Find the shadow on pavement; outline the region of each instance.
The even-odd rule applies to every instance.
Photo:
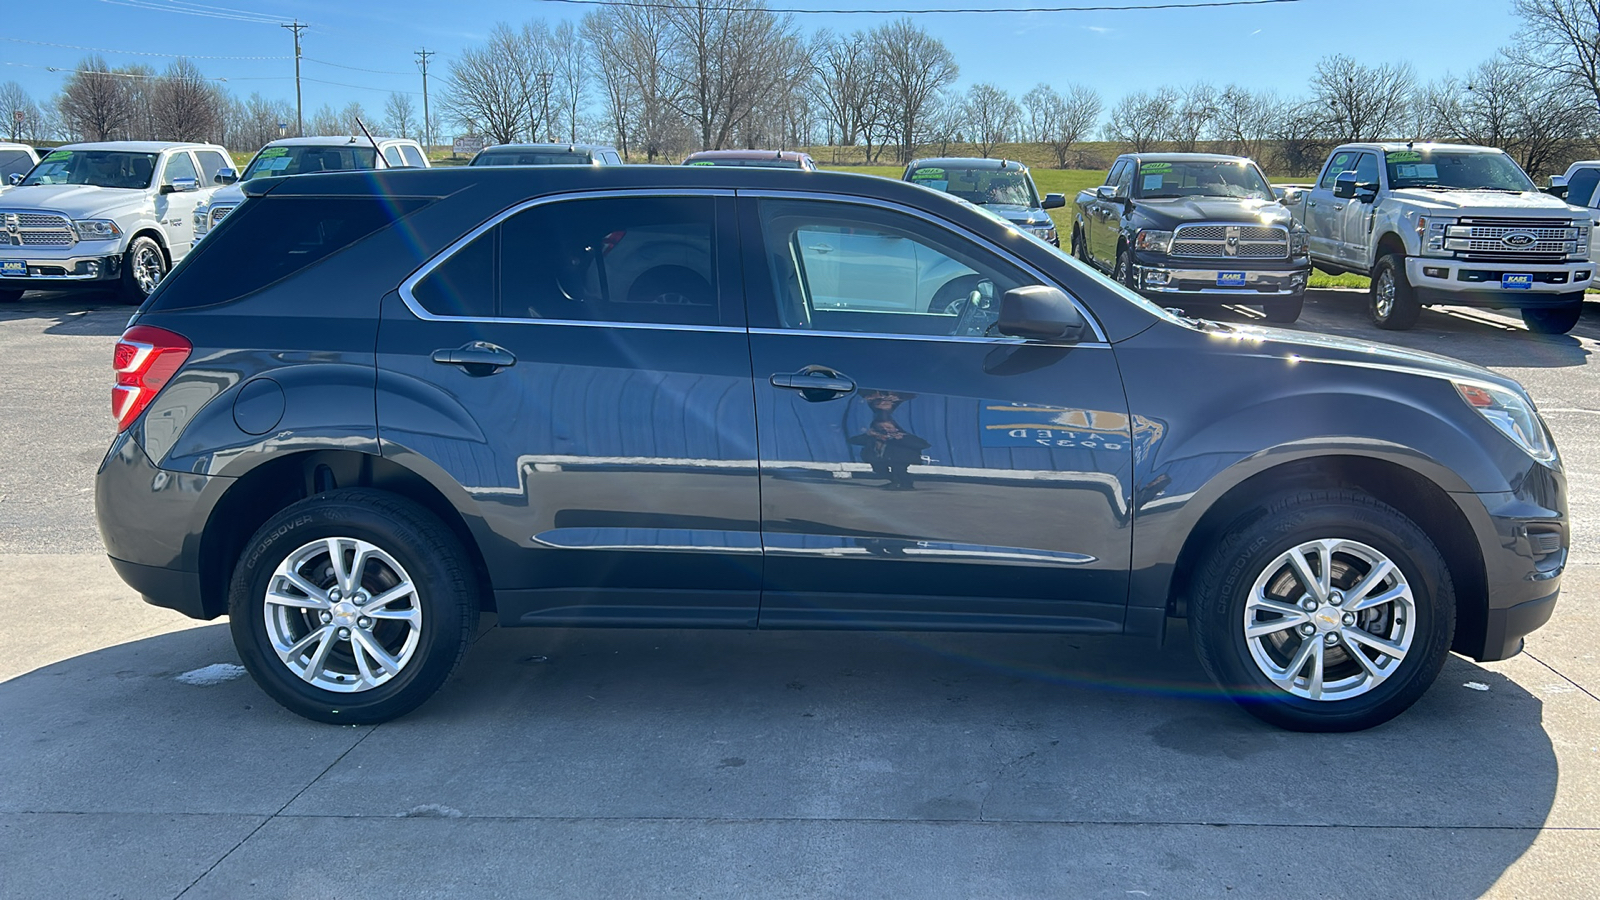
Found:
[[[508,820],[662,822],[880,824],[1049,828],[1070,854],[1073,828],[1240,826],[1230,841],[1252,843],[1246,858],[1275,859],[1269,870],[1338,880],[1339,892],[1374,887],[1389,896],[1477,896],[1524,854],[1551,810],[1558,772],[1540,701],[1503,677],[1452,656],[1436,686],[1408,713],[1383,727],[1352,735],[1296,735],[1262,725],[1213,694],[1180,632],[1165,651],[1127,638],[1037,635],[489,629],[445,690],[411,716],[374,729],[317,725],[281,711],[246,678],[196,685],[175,680],[180,673],[236,660],[225,625],[209,625],[113,647],[47,666],[0,685],[0,813],[281,814],[293,837],[327,816],[444,817],[490,825]],[[1409,852],[1390,835],[1364,853],[1362,831],[1327,840],[1351,848],[1336,861],[1285,846],[1327,827],[1423,829],[1449,839],[1450,853]],[[64,847],[53,870],[66,882],[100,864],[92,853]],[[627,857],[627,846],[535,847],[535,854]],[[1117,831],[1128,853],[1163,854],[1152,831]],[[360,856],[368,872],[408,864],[376,842]],[[1196,869],[1196,895],[1218,895],[1229,872]],[[985,872],[996,894],[1018,870]],[[913,863],[921,868],[958,865],[925,852]],[[70,884],[55,883],[49,892],[71,897]]]
[[[114,294],[95,292],[28,292],[21,301],[0,304],[0,323],[31,319],[55,319],[53,323],[42,329],[43,334],[78,336],[120,336],[136,307],[122,302]]]

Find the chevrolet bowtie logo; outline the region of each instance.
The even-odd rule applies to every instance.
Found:
[[[1238,226],[1228,226],[1225,231],[1225,244],[1224,248],[1226,256],[1237,256],[1238,248],[1240,242],[1241,230]]]

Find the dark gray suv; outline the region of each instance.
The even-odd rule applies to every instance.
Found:
[[[484,610],[506,625],[1096,632],[1162,637],[1171,620],[1187,616],[1201,661],[1224,689],[1260,718],[1297,730],[1349,730],[1387,721],[1423,694],[1451,649],[1481,661],[1507,658],[1552,613],[1569,544],[1562,465],[1539,413],[1516,382],[1452,359],[1326,337],[1176,318],[1030,235],[958,201],[884,178],[709,167],[510,168],[389,171],[250,181],[246,200],[149,298],[116,348],[114,410],[120,428],[96,478],[99,524],[115,569],[150,602],[207,620],[228,613],[240,656],[263,689],[294,712],[326,722],[377,722],[415,709],[447,679]]]

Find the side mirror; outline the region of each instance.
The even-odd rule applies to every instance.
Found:
[[[1013,289],[1006,292],[1001,299],[998,329],[1001,333],[1009,336],[1068,344],[1080,342],[1088,326],[1079,310],[1062,290],[1054,286],[1033,285]]]
[[[197,179],[193,178],[175,178],[170,183],[162,185],[160,192],[164,194],[169,193],[185,193],[198,191],[199,188]]]
[[[230,185],[238,182],[238,175],[237,171],[231,168],[223,168],[218,171],[214,177],[214,182],[219,185]]]
[[[1042,203],[1042,209],[1050,209],[1061,208],[1066,205],[1066,199],[1063,193],[1048,193]]]
[[[1336,177],[1333,192],[1335,197],[1341,199],[1350,199],[1355,197],[1357,182],[1356,173],[1351,170],[1339,173]]]
[[[1291,205],[1298,204],[1302,198],[1302,191],[1298,188],[1285,187],[1283,188],[1274,188],[1275,193],[1279,202],[1285,205]]]
[[[1114,185],[1100,185],[1095,190],[1095,194],[1098,199],[1111,201],[1117,199],[1116,193],[1116,189]]]
[[[1366,183],[1356,185],[1355,199],[1359,202],[1364,203],[1371,203],[1376,197],[1378,190],[1378,185],[1374,183]]]
[[[25,177],[24,173],[14,173],[10,175],[8,180],[10,185],[16,186],[21,184]]]

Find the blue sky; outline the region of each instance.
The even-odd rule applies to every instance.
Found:
[[[1204,80],[1293,93],[1302,91],[1319,55],[1340,51],[1368,63],[1409,61],[1424,80],[1468,69],[1511,41],[1517,26],[1509,0],[1305,0],[1281,5],[1186,10],[918,16],[919,23],[948,44],[961,68],[961,86],[988,80],[1018,95],[1038,83],[1086,82],[1110,102],[1127,91]],[[207,75],[226,78],[229,89],[243,97],[256,90],[293,101],[294,89],[290,33],[274,24],[298,18],[312,24],[304,39],[305,56],[367,71],[304,63],[306,113],[327,102],[340,106],[354,98],[374,112],[381,111],[388,91],[421,91],[411,50],[424,46],[437,51],[434,73],[442,77],[451,54],[478,41],[499,21],[578,19],[585,7],[543,0],[342,2],[278,0],[266,4],[235,0],[33,0],[7,5],[0,26],[0,81],[17,80],[40,101],[53,94],[65,76],[44,67],[72,68],[85,51],[19,40],[132,52],[102,53],[113,66],[143,61],[160,69],[174,53],[188,53]],[[870,28],[886,19],[876,15],[810,15],[797,17],[802,30]],[[769,0],[772,7],[867,8],[933,5],[899,0]],[[1014,0],[961,0],[960,6],[1032,5]],[[260,60],[197,58],[206,56],[283,57]]]

